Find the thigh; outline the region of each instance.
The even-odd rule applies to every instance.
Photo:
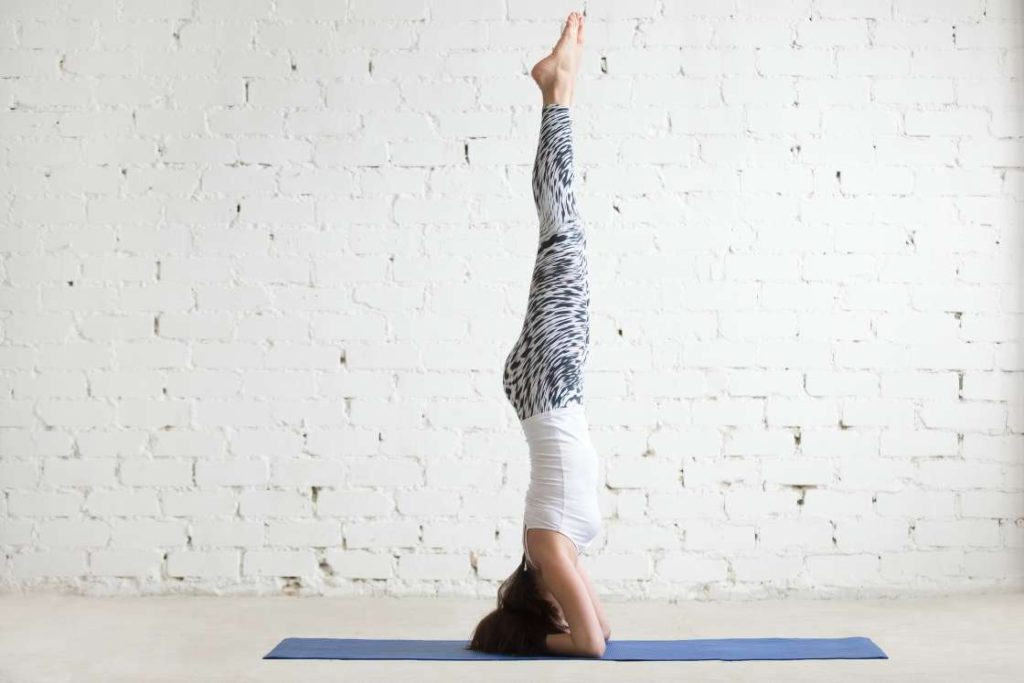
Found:
[[[506,394],[522,420],[534,414],[582,401],[584,368],[588,356],[590,340],[589,323],[589,290],[586,279],[585,262],[567,250],[539,254],[532,281],[525,319],[520,335],[506,359],[503,380]]]

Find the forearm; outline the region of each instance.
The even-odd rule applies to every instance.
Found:
[[[610,626],[602,603],[592,583],[589,578],[590,577],[582,572],[588,593],[591,599],[594,609],[596,615],[601,627],[605,641],[609,640],[610,636]]]
[[[610,626],[604,613],[600,606],[600,602],[595,602],[596,611],[605,641],[608,641],[610,637]]]
[[[548,650],[557,654],[588,657],[599,657],[603,655],[603,647],[597,648],[592,645],[581,644],[574,641],[570,632],[564,633],[547,634],[546,639],[546,645]]]

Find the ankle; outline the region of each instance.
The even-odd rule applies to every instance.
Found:
[[[557,87],[550,87],[542,89],[542,97],[544,105],[555,104],[559,104],[568,106],[572,104],[573,94],[571,87],[562,86]]]

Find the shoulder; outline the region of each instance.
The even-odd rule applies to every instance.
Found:
[[[545,571],[550,567],[563,566],[570,569],[574,568],[578,560],[578,556],[573,543],[569,538],[560,532],[539,528],[532,528],[527,530],[527,539],[529,554],[531,562]]]

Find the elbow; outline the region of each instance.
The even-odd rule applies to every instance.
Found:
[[[610,628],[603,630],[603,637],[605,642],[607,642],[610,638],[611,633]]]
[[[599,639],[585,646],[581,654],[586,657],[600,658],[604,655],[606,648],[606,641],[603,639]]]

